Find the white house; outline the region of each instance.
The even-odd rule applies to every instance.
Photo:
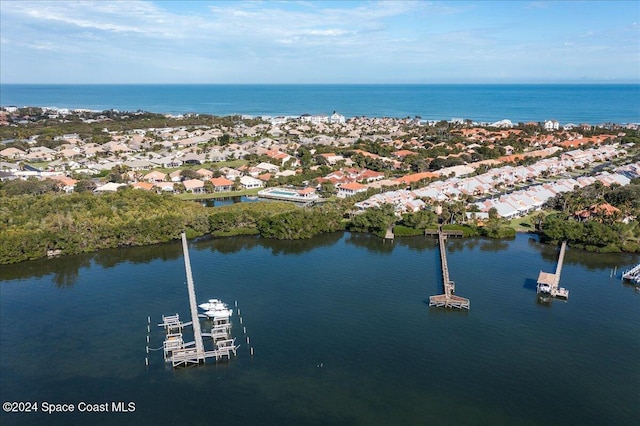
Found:
[[[367,186],[361,184],[356,182],[350,182],[352,183],[347,183],[340,186],[338,190],[337,197],[344,198],[352,196],[362,192],[366,192]]]
[[[330,118],[326,115],[317,115],[303,114],[300,118],[301,122],[306,122],[314,124],[328,123]]]
[[[275,173],[279,172],[279,167],[275,165],[270,163],[263,162],[255,166],[257,168],[264,172]]]
[[[126,186],[126,184],[116,183],[112,182],[108,182],[108,183],[98,187],[93,191],[96,192],[114,192],[118,190],[118,188]]]
[[[342,115],[334,111],[332,115],[329,118],[329,122],[333,124],[336,123],[340,124],[344,124],[346,121],[345,117]]]
[[[551,131],[554,130],[558,130],[559,128],[559,122],[555,120],[548,120],[544,122],[544,126],[545,130]]]
[[[264,186],[264,182],[258,179],[256,179],[250,176],[243,176],[239,179],[241,184],[244,189],[248,189],[259,188]]]

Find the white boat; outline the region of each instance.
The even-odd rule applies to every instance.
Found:
[[[230,309],[221,309],[217,310],[209,310],[203,313],[208,317],[214,319],[219,319],[228,318],[233,315],[232,314],[233,311]]]
[[[547,284],[539,284],[538,288],[538,292],[541,293],[551,293],[551,286]]]
[[[208,302],[198,305],[202,309],[206,312],[203,313],[208,317],[214,319],[220,319],[229,318],[233,313],[232,309],[229,309],[228,305],[218,299],[209,299]]]
[[[208,302],[198,305],[199,307],[200,308],[206,311],[213,310],[218,310],[227,309],[228,307],[225,303],[218,299],[209,299]]]

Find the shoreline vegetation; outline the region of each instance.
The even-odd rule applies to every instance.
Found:
[[[303,239],[335,231],[366,232],[383,238],[390,228],[396,237],[424,235],[426,229],[460,230],[467,237],[514,238],[517,232],[537,233],[543,242],[554,244],[567,239],[570,246],[596,252],[640,252],[640,179],[634,178],[626,185],[595,183],[550,197],[542,209],[520,218],[502,219],[494,207],[482,213],[476,203],[484,198],[467,195],[436,201],[426,198],[419,200],[423,206],[409,211],[391,203],[359,210],[355,205],[383,191],[382,187],[352,186],[358,192],[336,197],[339,185],[326,178],[364,170],[392,182],[396,189],[417,188],[451,175],[437,173],[448,167],[466,166],[468,161],[492,161],[478,169],[477,174],[500,164],[528,165],[536,162],[526,141],[550,139],[555,133],[524,123],[516,133],[490,128],[484,132],[492,136],[491,143],[476,143],[483,132],[474,130],[472,143],[461,135],[474,124],[441,122],[426,126],[413,119],[375,121],[385,134],[396,128],[396,139],[384,144],[376,137],[362,136],[340,146],[318,142],[315,138],[332,132],[338,141],[340,128],[324,124],[324,134],[311,124],[295,122],[295,130],[278,142],[271,138],[268,147],[260,148],[273,128],[261,120],[193,115],[179,119],[146,112],[123,116],[106,110],[100,116],[106,119],[98,122],[87,112],[58,121],[48,118],[0,126],[5,148],[30,154],[46,152],[68,153],[91,144],[96,156],[121,163],[94,176],[66,168],[66,178],[77,181],[73,190],[62,189],[61,182],[44,176],[20,179],[3,170],[7,157],[0,158],[3,168],[0,183],[0,264],[11,264],[40,258],[91,252],[108,248],[150,245],[178,239],[181,232],[186,230],[188,238],[251,235],[284,240]],[[100,149],[110,144],[112,150],[136,139],[139,152],[150,159],[168,146],[167,153],[179,151],[174,145],[180,140],[164,138],[160,132],[149,136],[151,128],[178,126],[181,132],[198,131],[205,125],[221,130],[218,135],[189,146],[181,155],[198,155],[207,149],[226,150],[235,145],[257,148],[240,158],[185,165],[180,173],[182,193],[135,189],[125,184],[145,177],[122,165],[126,155]],[[312,187],[324,197],[323,202],[304,207],[288,202],[264,201],[244,202],[208,208],[196,201],[226,197],[255,196],[260,188],[241,188],[240,179],[229,181],[227,191],[206,190],[197,192],[188,191],[182,182],[197,181],[202,170],[218,179],[224,169],[264,166],[287,172],[266,182],[266,186]],[[628,129],[597,144],[625,144],[626,157],[583,167],[579,174],[592,173],[638,159],[638,129]],[[123,185],[113,192],[93,193],[97,184],[110,183]],[[555,156],[575,147],[560,137]],[[583,130],[581,137],[610,133],[611,129]],[[250,126],[263,130],[250,136],[237,130]],[[357,118],[354,126],[372,126],[365,118]],[[417,181],[402,181],[402,176],[428,176]],[[43,111],[31,107],[25,110],[33,116]],[[50,167],[55,161],[40,161],[39,167]],[[286,157],[268,157],[269,151]],[[178,168],[157,168],[168,173]],[[504,191],[496,182],[497,195]]]
[[[189,238],[206,236],[219,237],[231,237],[239,235],[258,235],[262,237],[289,240],[310,238],[319,234],[338,231],[365,232],[384,238],[386,230],[392,227],[395,237],[423,236],[426,229],[434,229],[442,224],[444,230],[462,230],[465,237],[514,238],[517,229],[539,234],[543,242],[555,244],[566,238],[572,247],[598,252],[640,252],[638,222],[581,222],[565,218],[561,212],[550,209],[509,221],[493,215],[481,225],[466,223],[443,223],[443,216],[429,210],[407,213],[398,219],[391,205],[368,209],[363,214],[349,216],[352,200],[334,200],[311,207],[301,207],[291,203],[270,201],[233,204],[210,208],[194,202],[183,201],[173,196],[145,192],[130,189],[97,196],[89,192],[59,195],[52,194],[0,197],[0,215],[4,228],[0,236],[0,264],[8,264],[41,258],[90,252],[108,248],[149,245],[176,240],[184,229]],[[640,199],[640,184],[634,184],[622,192],[620,187],[610,192],[608,198],[621,197],[621,202],[639,203]],[[575,197],[564,193],[555,203],[565,202],[564,196]]]

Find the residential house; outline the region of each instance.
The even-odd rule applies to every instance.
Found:
[[[344,124],[346,121],[345,116],[338,113],[334,111],[332,115],[329,118],[329,122],[333,124]]]
[[[326,162],[330,165],[335,165],[337,162],[346,160],[344,159],[343,155],[338,155],[334,153],[324,153],[319,155],[324,158]]]
[[[560,130],[559,129],[559,122],[555,120],[546,120],[544,123],[544,129],[550,131]]]
[[[157,171],[153,171],[149,173],[145,175],[144,174],[143,180],[150,183],[162,182],[165,181],[167,175],[164,173]]]
[[[77,182],[77,180],[61,175],[58,175],[54,176],[50,176],[50,179],[57,181],[61,190],[67,193],[70,193],[74,191],[75,186]]]
[[[277,173],[279,171],[279,167],[275,165],[270,163],[263,162],[255,166],[255,167],[263,172]]]
[[[358,176],[357,180],[360,181],[372,182],[377,181],[384,179],[384,173],[371,170],[367,169],[364,169]]]
[[[316,193],[316,189],[311,187],[308,187],[297,191],[298,195],[304,198],[316,199],[317,197]]]
[[[205,192],[204,183],[202,180],[196,179],[189,179],[182,182],[187,192],[197,193],[201,193]]]
[[[213,172],[210,170],[202,168],[199,169],[195,172],[203,179],[211,179],[213,176]]]
[[[214,187],[214,191],[217,192],[229,192],[233,190],[233,188],[234,182],[224,177],[220,177],[216,178],[212,178],[209,180],[212,184]]]
[[[264,153],[264,154],[272,159],[277,161],[282,165],[293,159],[295,165],[299,165],[299,161],[297,158],[290,156],[290,155],[280,151],[269,150]]]
[[[164,168],[171,168],[180,167],[183,163],[183,161],[179,159],[172,157],[167,156],[163,157],[155,158],[149,160],[157,166]]]
[[[246,189],[260,188],[264,186],[264,182],[258,179],[254,178],[250,176],[243,176],[240,178],[240,182],[243,188]]]
[[[0,170],[10,172],[16,172],[20,170],[19,166],[15,163],[5,162],[0,162]]]
[[[151,169],[154,165],[151,161],[142,159],[135,159],[133,160],[129,160],[124,162],[123,164],[128,167],[132,170],[137,171],[143,170],[147,170]]]
[[[368,186],[355,182],[350,183],[342,184],[338,189],[337,197],[342,198],[350,197],[359,193],[366,192]]]
[[[126,184],[110,182],[107,183],[101,186],[99,186],[93,191],[98,193],[103,192],[115,192],[121,187],[127,186],[126,185]]]
[[[242,176],[242,172],[238,170],[228,167],[223,167],[218,170],[229,180],[235,181],[235,179]]]
[[[8,148],[7,148],[0,151],[0,156],[3,157],[11,159],[20,159],[25,157],[27,153],[24,151],[17,148],[12,147]]]
[[[435,178],[439,176],[439,174],[434,172],[422,172],[408,175],[395,179],[398,184],[403,184],[410,185],[423,180]]]
[[[153,190],[154,186],[154,184],[149,182],[138,182],[131,184],[131,186],[136,189],[139,189],[149,191]]]
[[[182,160],[185,164],[194,165],[198,165],[203,163],[206,162],[205,155],[201,154],[190,153],[181,158]]]
[[[175,182],[157,182],[153,185],[161,191],[166,192],[175,192],[174,183]]]

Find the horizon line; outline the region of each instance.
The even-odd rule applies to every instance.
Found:
[[[604,80],[596,80],[592,81],[559,81],[537,82],[469,82],[404,82],[400,83],[396,82],[358,83],[311,83],[307,82],[301,83],[224,83],[199,82],[187,83],[169,82],[147,83],[130,82],[90,83],[62,83],[40,82],[0,82],[1,86],[18,85],[38,85],[61,86],[106,86],[127,85],[148,86],[161,85],[192,86],[196,85],[243,86],[413,86],[436,85],[640,85],[640,80],[618,81]]]

